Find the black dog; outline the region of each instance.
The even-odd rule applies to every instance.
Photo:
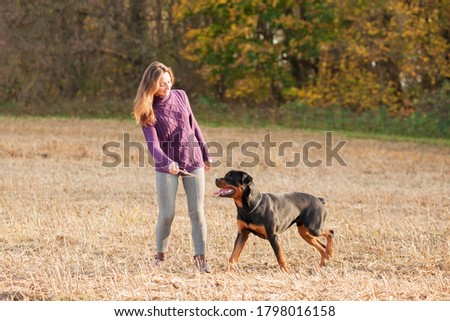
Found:
[[[256,188],[251,176],[245,172],[232,170],[227,173],[225,177],[216,179],[216,186],[220,188],[216,195],[222,197],[234,198],[237,209],[237,218],[238,232],[233,251],[229,260],[231,264],[237,263],[250,232],[264,239],[268,239],[275,253],[280,268],[286,272],[288,271],[279,239],[280,234],[296,223],[299,234],[303,239],[318,250],[321,255],[320,265],[324,266],[333,254],[333,230],[323,230],[323,224],[326,217],[326,212],[323,206],[324,200],[309,194],[296,192],[278,195],[267,193],[260,193]],[[322,236],[327,238],[326,246],[317,239]]]

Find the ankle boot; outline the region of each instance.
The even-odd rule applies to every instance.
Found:
[[[194,258],[194,262],[198,269],[202,272],[206,273],[210,273],[211,271],[210,267],[208,266],[207,261],[205,255],[195,255]]]
[[[157,254],[153,263],[152,262],[152,267],[156,268],[157,267],[162,265],[165,260],[166,262],[167,258],[167,253],[157,253]]]

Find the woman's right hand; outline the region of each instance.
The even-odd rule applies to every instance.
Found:
[[[170,163],[168,168],[170,173],[174,175],[177,175],[179,172],[179,167],[178,163],[174,162]]]

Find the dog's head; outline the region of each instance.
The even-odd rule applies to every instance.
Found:
[[[242,193],[246,190],[253,181],[252,177],[248,173],[241,171],[231,170],[222,178],[217,178],[215,182],[216,186],[221,188],[214,194],[221,197],[240,198],[242,197]]]

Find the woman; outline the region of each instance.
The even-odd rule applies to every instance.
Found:
[[[134,103],[134,115],[137,123],[141,125],[150,151],[155,161],[156,179],[156,186],[158,199],[159,215],[156,230],[156,239],[157,253],[154,266],[158,266],[167,259],[168,255],[171,228],[175,213],[175,202],[179,179],[181,175],[188,202],[188,210],[191,224],[194,247],[194,262],[202,272],[211,272],[205,257],[206,245],[206,224],[204,212],[204,194],[205,174],[211,171],[209,155],[205,140],[191,109],[188,98],[185,92],[181,90],[171,90],[174,80],[174,75],[170,68],[159,62],[153,62],[146,69],[141,80]]]

